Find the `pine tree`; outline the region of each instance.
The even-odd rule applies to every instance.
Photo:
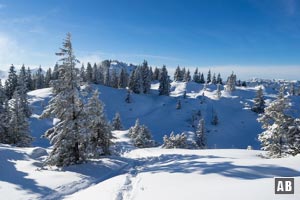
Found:
[[[212,79],[212,84],[216,85],[217,83],[217,81],[215,73],[214,72]]]
[[[198,147],[198,148],[203,149],[206,147],[206,141],[205,126],[205,122],[203,118],[199,120],[196,130],[196,132],[195,137],[196,135],[195,141]]]
[[[215,110],[213,108],[212,110],[212,115],[211,124],[216,126],[217,124],[218,126],[219,121],[218,116]]]
[[[10,69],[9,70],[9,74],[7,80],[5,82],[5,92],[8,99],[11,99],[14,93],[15,89],[17,86],[17,76],[14,65],[11,65]]]
[[[93,70],[91,65],[89,61],[87,64],[85,75],[86,75],[86,80],[89,84],[90,83],[92,82]]]
[[[177,111],[178,110],[181,109],[181,102],[182,101],[178,100],[176,106]]]
[[[141,71],[143,83],[143,93],[147,94],[148,93],[150,92],[151,84],[151,75],[147,61],[144,60],[144,61],[141,67]]]
[[[192,81],[191,80],[191,78],[189,68],[185,74],[183,81],[186,82]]]
[[[259,122],[262,123],[262,128],[266,130],[260,134],[258,138],[262,145],[262,149],[268,151],[269,157],[281,157],[285,155],[288,151],[287,136],[288,128],[292,122],[292,118],[285,113],[290,108],[289,101],[284,95],[284,89],[285,88],[281,87],[277,99],[272,102],[269,106],[265,108],[265,112],[258,119]]]
[[[163,148],[168,148],[166,149],[175,148],[188,148],[187,139],[186,135],[184,133],[180,134],[176,134],[176,135],[172,132],[169,137],[166,134],[163,138],[164,143],[163,144]]]
[[[122,68],[120,74],[118,81],[118,88],[126,88],[128,80],[127,81],[128,77],[128,76],[124,68]]]
[[[80,78],[83,83],[86,82],[86,72],[84,71],[86,71],[83,63],[80,70]]]
[[[51,75],[52,77],[52,71],[50,67],[46,72],[45,79],[45,83],[44,84],[46,85],[43,85],[47,88],[50,87],[50,82],[52,79]]]
[[[115,115],[115,116],[112,121],[112,129],[115,130],[122,130],[123,128],[123,126],[121,120],[120,114],[117,112]]]
[[[137,135],[140,127],[140,123],[138,118],[137,120],[136,118],[135,125],[129,129],[128,136],[131,138],[135,138]]]
[[[216,92],[218,99],[220,99],[222,94],[221,89],[221,85],[219,82],[217,85],[217,94]]]
[[[220,73],[218,73],[217,78],[217,84],[221,84],[222,86],[223,83]]]
[[[110,84],[110,86],[114,88],[118,88],[118,79],[117,75],[116,70],[112,70],[110,81],[111,81]]]
[[[236,82],[236,76],[232,71],[232,74],[228,77],[227,81],[226,90],[230,92],[234,91],[235,90]]]
[[[30,68],[28,66],[26,73],[26,79],[27,87],[29,91],[34,90],[34,87],[32,77]]]
[[[200,83],[203,84],[205,83],[205,80],[204,75],[205,74],[201,73],[200,78]]]
[[[26,74],[21,74],[23,73],[21,69],[20,75],[18,77],[18,84],[15,90],[18,94],[20,99],[19,98],[19,103],[21,104],[23,111],[26,117],[28,118],[30,117],[32,113],[30,108],[29,106],[27,94],[28,90],[29,89],[25,86],[27,85],[24,81],[27,79],[23,76],[26,76]]]
[[[54,67],[54,69],[52,73],[52,77],[51,75],[52,79],[53,80],[57,80],[59,77],[59,66],[57,62]]]
[[[200,83],[200,77],[198,72],[198,68],[196,68],[193,76],[193,81],[197,83]]]
[[[109,60],[107,64],[107,62],[105,62],[105,66],[103,66],[104,72],[104,81],[103,79],[104,85],[109,86],[110,84],[110,64]]]
[[[133,91],[133,92],[138,94],[143,93],[144,90],[143,85],[143,81],[142,77],[141,68],[139,67],[137,67],[132,74],[131,78],[130,76],[129,89]]]
[[[160,76],[159,78],[160,71],[156,66],[153,73],[153,78],[151,79],[155,80],[159,80]]]
[[[40,65],[35,76],[35,89],[40,89],[45,87],[45,80],[42,68],[41,67]]]
[[[16,90],[13,95],[12,99],[9,102],[9,109],[8,116],[9,114],[8,130],[9,136],[8,134],[7,143],[22,147],[29,146],[31,143],[33,139],[30,135],[29,124],[28,117],[27,119],[26,115],[22,102],[21,94],[19,94],[19,90]]]
[[[298,118],[297,118],[293,120],[292,124],[288,127],[287,138],[288,143],[289,147],[289,149],[288,153],[294,156],[298,154],[300,154],[300,119]]]
[[[98,157],[101,155],[109,155],[110,153],[109,148],[111,144],[111,136],[112,138],[111,128],[108,123],[104,115],[104,108],[103,104],[99,99],[99,92],[96,90],[91,98],[89,99],[87,104],[85,108],[86,120],[85,128],[86,126],[88,128],[90,136],[85,139],[87,142],[87,152],[89,157]]]
[[[211,71],[209,69],[207,76],[207,82],[205,83],[209,83],[207,84],[211,83]]]
[[[70,33],[68,33],[66,38],[63,43],[63,47],[60,48],[60,52],[55,54],[61,57],[60,61],[63,63],[57,69],[59,73],[58,80],[53,81],[53,93],[54,95],[49,102],[49,104],[43,112],[40,118],[51,117],[59,118],[59,122],[52,128],[45,132],[45,137],[49,139],[53,147],[52,151],[46,161],[46,164],[60,166],[65,166],[82,162],[85,159],[82,135],[85,127],[83,123],[82,125],[83,104],[80,98],[79,89],[80,80],[79,79],[78,71],[75,67],[76,63],[79,63],[73,52]]]
[[[131,139],[132,139],[134,146],[141,148],[153,147],[155,144],[154,140],[152,140],[152,136],[148,128],[144,125],[140,125],[139,120],[140,119],[137,119],[134,126],[129,129],[129,133],[128,134]]]
[[[264,98],[263,95],[263,91],[261,87],[259,87],[259,89],[257,91],[256,98],[254,98],[254,104],[252,108],[250,109],[253,111],[257,113],[262,113],[264,112],[265,104]]]
[[[8,113],[6,111],[5,106],[4,106],[7,101],[5,94],[4,87],[3,89],[1,78],[0,80],[0,143],[6,143],[5,139],[6,141],[8,130],[7,132],[8,126],[7,120],[8,118]]]
[[[127,103],[131,103],[132,102],[130,90],[128,90],[126,95],[125,102]]]
[[[165,64],[162,68],[160,75],[161,79],[160,77],[159,83],[160,81],[159,88],[159,95],[166,95],[168,96],[170,92],[170,84],[167,70]]]
[[[180,66],[177,66],[177,67],[174,74],[174,81],[182,81],[182,75],[181,71]]]
[[[290,92],[289,90],[290,95],[294,96],[295,94],[295,88],[294,83],[290,83]]]

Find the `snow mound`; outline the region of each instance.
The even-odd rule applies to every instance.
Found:
[[[33,148],[31,152],[28,153],[29,157],[33,159],[37,159],[48,155],[48,153],[46,149],[39,147],[35,147],[37,148]]]

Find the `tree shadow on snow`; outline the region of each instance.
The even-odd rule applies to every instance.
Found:
[[[289,168],[273,165],[255,165],[251,166],[237,165],[231,161],[217,162],[206,162],[208,157],[215,159],[223,157],[211,156],[185,155],[172,154],[170,155],[163,155],[154,160],[149,162],[149,164],[145,166],[142,172],[159,173],[159,172],[178,173],[196,173],[205,175],[208,174],[218,174],[227,177],[243,179],[249,180],[256,179],[266,178],[281,177],[300,177],[300,172]]]
[[[8,149],[0,149],[0,165],[2,170],[0,172],[0,181],[1,181],[13,184],[18,186],[20,190],[23,190],[29,193],[41,195],[41,198],[53,192],[50,188],[39,186],[36,181],[27,177],[30,174],[20,171],[16,169],[14,161],[19,160],[26,160],[25,155],[24,153],[18,152],[13,151]]]

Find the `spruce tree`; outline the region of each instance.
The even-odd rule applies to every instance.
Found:
[[[150,70],[148,64],[146,60],[144,60],[143,65],[142,63],[141,69],[143,84],[143,93],[147,94],[148,93],[150,92],[151,84],[151,75]]]
[[[120,114],[117,112],[115,115],[115,116],[112,121],[112,125],[111,125],[113,130],[122,130],[123,128],[123,126],[121,120]]]
[[[124,68],[122,68],[120,74],[118,81],[118,88],[126,88],[127,84],[127,81],[128,77],[126,76],[128,76]]]
[[[196,134],[194,135],[196,136],[195,141],[198,147],[198,148],[203,149],[206,147],[206,143],[205,126],[205,122],[203,118],[199,120],[196,130]]]
[[[17,90],[16,90],[13,95],[12,99],[9,101],[8,116],[9,114],[8,129],[8,135],[7,142],[10,144],[17,145],[15,146],[25,147],[30,145],[33,139],[30,135],[29,124],[28,118],[26,116],[26,112],[23,106],[22,99],[22,94],[18,93],[21,91]]]
[[[14,65],[10,65],[12,66],[10,67],[8,77],[6,81],[5,82],[5,92],[8,99],[11,99],[17,86],[17,76],[16,71]]]
[[[104,112],[104,108],[103,104],[99,99],[99,92],[96,90],[91,98],[90,97],[87,104],[85,107],[86,120],[85,125],[88,129],[90,136],[85,139],[87,142],[87,152],[90,158],[91,157],[98,157],[101,155],[109,155],[110,153],[109,148],[111,144],[111,136],[112,138],[111,128],[108,123],[105,117]]]
[[[159,86],[159,95],[166,95],[168,96],[170,92],[170,83],[167,70],[165,64],[162,68],[160,75]]]
[[[220,99],[222,95],[221,89],[221,85],[219,82],[217,85],[217,90],[216,95],[217,93],[217,98]]]
[[[174,81],[182,81],[182,77],[180,76],[182,76],[180,67],[178,65],[177,67],[174,74]]]
[[[252,108],[250,109],[253,111],[257,113],[262,113],[264,112],[265,104],[263,93],[263,91],[261,87],[259,87],[259,89],[257,91],[256,97],[254,99],[254,104]]]
[[[291,125],[289,125],[287,135],[287,139],[289,148],[288,153],[294,156],[298,154],[300,154],[300,120],[299,118],[295,118],[297,119],[294,119]]]
[[[207,84],[211,83],[211,71],[209,69],[207,76],[207,82],[205,83],[209,83]]]
[[[234,91],[236,87],[236,76],[232,71],[232,74],[228,77],[227,81],[226,90],[230,92]]]
[[[200,83],[200,77],[198,71],[198,66],[195,70],[195,71],[193,75],[193,81],[197,83]]]
[[[88,83],[92,83],[93,73],[92,67],[90,63],[88,61],[86,69],[86,74],[85,72],[86,77],[85,78]]]
[[[205,82],[204,74],[202,72],[200,75],[200,83],[202,84],[206,83]]]
[[[262,149],[268,151],[268,155],[271,157],[281,157],[287,154],[289,149],[288,148],[287,134],[289,126],[292,124],[292,118],[285,113],[290,108],[289,101],[284,95],[284,88],[281,86],[277,99],[272,102],[269,106],[265,108],[265,112],[257,120],[262,124],[262,128],[266,130],[260,134],[258,138],[262,145]]]
[[[222,86],[223,83],[220,73],[218,73],[217,78],[217,84],[221,84]]]
[[[85,132],[85,127],[82,121],[83,108],[83,104],[80,98],[79,86],[80,82],[78,71],[75,67],[76,63],[79,63],[74,54],[72,46],[70,33],[68,33],[66,38],[63,43],[63,46],[56,55],[61,57],[60,61],[61,63],[58,67],[58,80],[53,81],[53,93],[54,95],[49,102],[49,104],[43,112],[40,118],[51,117],[59,118],[59,122],[50,129],[45,132],[45,137],[49,139],[53,147],[51,152],[45,163],[50,165],[63,166],[79,163],[85,160],[85,148],[83,143],[82,133]]]
[[[159,78],[160,71],[156,66],[153,73],[153,78],[151,79],[155,80],[159,80],[160,76]]]

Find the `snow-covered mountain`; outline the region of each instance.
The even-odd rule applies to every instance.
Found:
[[[110,62],[110,70],[117,70],[115,71],[119,74],[123,68],[128,74],[131,74],[132,70],[133,72],[134,70],[137,66],[132,64],[129,64],[115,60],[114,60]]]

